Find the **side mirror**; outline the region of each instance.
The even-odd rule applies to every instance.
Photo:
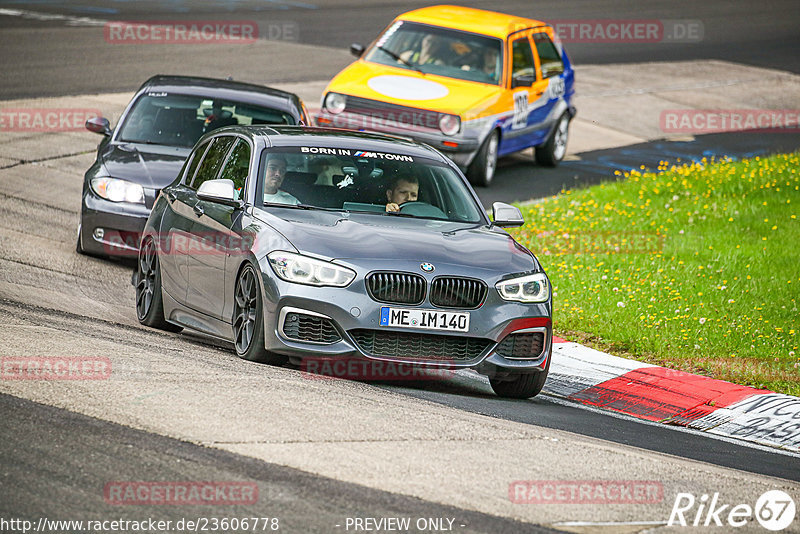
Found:
[[[238,195],[235,189],[233,181],[228,179],[217,179],[203,182],[200,186],[197,192],[198,199],[217,203],[236,208],[240,208],[243,203],[238,199]]]
[[[535,76],[532,74],[523,74],[515,76],[512,80],[512,88],[519,87],[528,87],[532,86],[535,80]]]
[[[90,131],[94,133],[110,136],[112,133],[108,119],[101,117],[94,117],[87,120],[85,124],[85,128]]]
[[[350,46],[350,53],[354,56],[358,58],[360,58],[363,54],[365,50],[364,46],[358,43],[352,43]]]
[[[502,202],[494,202],[492,205],[493,225],[501,227],[517,227],[522,226],[525,222],[520,210],[518,208]]]

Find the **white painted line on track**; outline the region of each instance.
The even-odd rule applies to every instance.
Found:
[[[40,21],[63,21],[69,26],[84,26],[91,27],[104,26],[109,21],[85,17],[79,17],[57,14],[42,13],[33,11],[14,9],[0,8],[0,16],[11,16]]]

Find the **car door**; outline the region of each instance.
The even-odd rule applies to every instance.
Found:
[[[180,183],[164,188],[162,192],[169,205],[164,211],[158,235],[160,242],[160,253],[159,258],[161,270],[162,282],[164,289],[171,297],[181,304],[185,304],[188,281],[188,274],[186,257],[187,241],[195,218],[193,207],[196,202],[196,196],[190,187],[197,169],[211,143],[205,142],[194,149],[187,160]]]
[[[554,43],[545,31],[536,31],[531,35],[537,66],[537,78],[545,83],[543,96],[546,100],[543,106],[535,112],[534,121],[544,126],[543,132],[545,136],[550,130],[553,124],[559,117],[553,115],[553,110],[557,107],[559,100],[564,99],[566,87],[564,77],[565,67],[562,59]]]
[[[196,192],[204,181],[221,178],[223,174],[231,175],[230,171],[226,172],[227,161],[231,160],[231,165],[240,162],[242,153],[241,142],[247,149],[246,156],[249,162],[250,151],[246,141],[231,135],[225,135],[216,138],[198,172],[192,187],[195,193],[194,218],[189,238],[189,252],[187,256],[188,278],[187,305],[195,310],[218,319],[222,318],[225,286],[224,281],[225,262],[236,244],[231,232],[234,219],[241,211],[229,206],[214,202],[201,200],[196,197]],[[232,161],[236,149],[236,162]]]
[[[511,68],[510,87],[513,109],[513,114],[510,120],[504,125],[502,138],[499,150],[501,156],[542,142],[547,126],[545,120],[549,112],[548,99],[546,92],[548,81],[541,78],[538,73],[536,60],[529,36],[529,32],[521,32],[510,37],[509,44]]]

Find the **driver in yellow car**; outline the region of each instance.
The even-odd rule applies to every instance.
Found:
[[[386,212],[399,212],[401,204],[408,202],[413,202],[417,201],[419,192],[419,182],[416,177],[408,174],[400,174],[393,179],[389,185],[389,187],[386,191],[386,195],[388,202],[386,206]]]

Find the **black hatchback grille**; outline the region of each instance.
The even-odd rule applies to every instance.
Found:
[[[283,332],[286,337],[295,340],[307,342],[324,343],[331,344],[342,340],[342,338],[334,326],[330,319],[294,312],[286,313],[283,326]]]
[[[377,357],[413,360],[453,361],[469,361],[477,358],[493,343],[487,339],[445,335],[427,334],[361,329],[349,331],[361,350],[370,355]]]
[[[413,305],[420,304],[424,300],[426,283],[424,278],[416,274],[404,273],[373,273],[367,277],[367,284],[368,290],[373,299],[379,302],[398,304],[409,304]]]
[[[441,277],[434,280],[431,286],[430,297],[431,303],[436,306],[446,308],[477,308],[482,304],[487,292],[487,285],[483,282],[478,280],[459,278],[445,277]]]
[[[545,337],[544,332],[527,333],[513,334],[506,337],[498,346],[495,352],[502,356],[506,357],[522,359],[535,359],[539,357],[544,349]]]

